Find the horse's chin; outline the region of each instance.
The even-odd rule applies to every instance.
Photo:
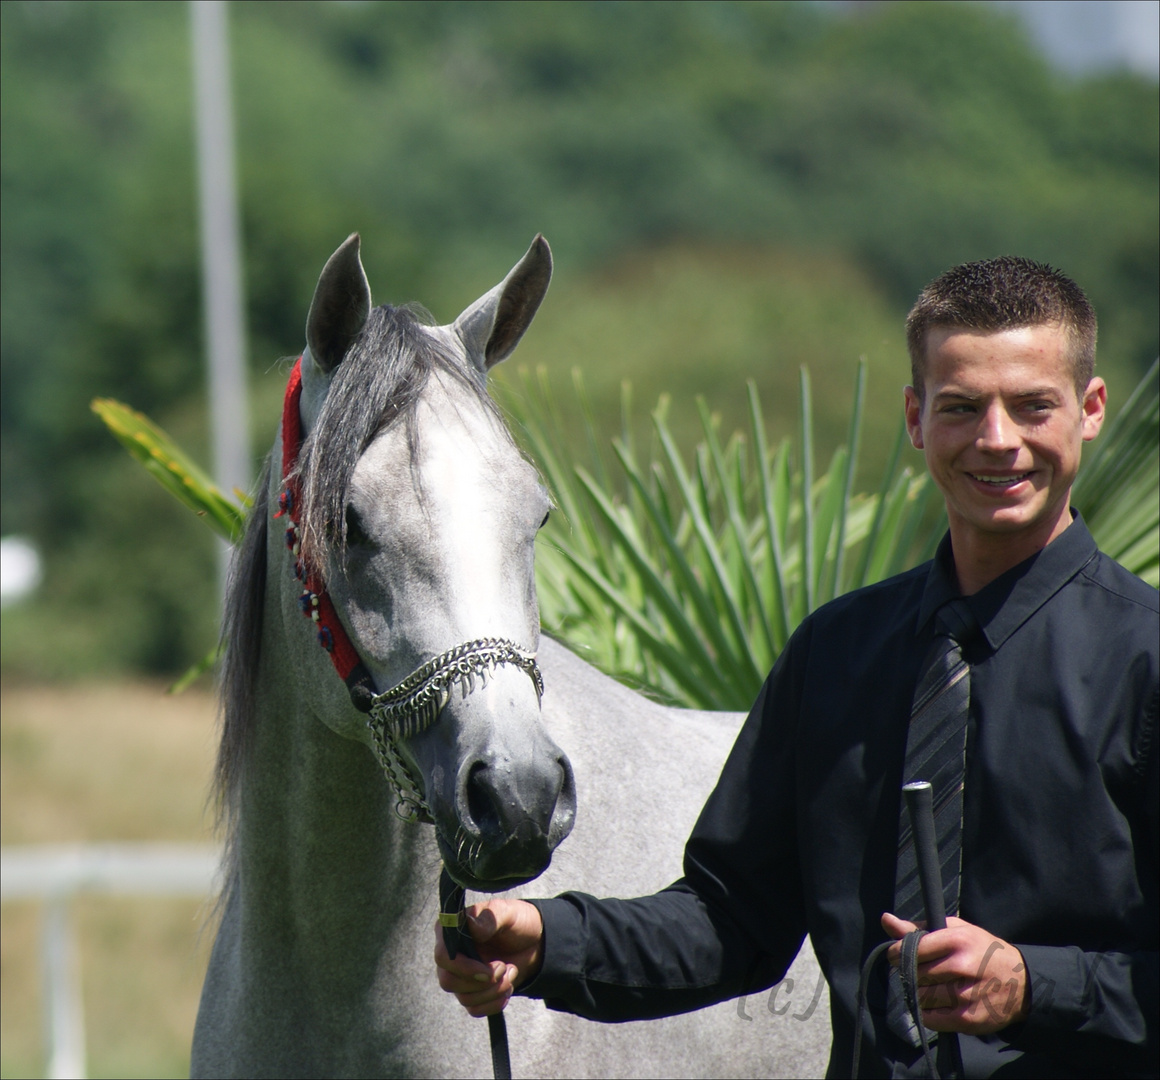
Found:
[[[542,869],[531,875],[506,878],[497,880],[481,879],[465,871],[461,867],[447,866],[448,873],[459,885],[477,892],[488,893],[501,893],[509,891],[535,879],[547,868],[546,864]]]
[[[510,890],[535,879],[548,868],[556,845],[540,834],[529,841],[524,837],[512,837],[495,850],[467,845],[459,845],[466,858],[456,853],[455,846],[448,843],[441,828],[437,830],[438,845],[444,865],[452,878],[459,884],[474,891],[496,893]]]

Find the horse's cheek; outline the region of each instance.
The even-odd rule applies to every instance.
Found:
[[[364,716],[353,708],[344,686],[336,678],[329,654],[320,646],[312,625],[302,614],[298,601],[301,590],[296,580],[292,580],[283,590],[281,609],[286,632],[284,638],[290,676],[294,683],[289,691],[320,721],[337,735],[371,745]]]

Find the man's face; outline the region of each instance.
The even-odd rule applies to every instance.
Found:
[[[929,472],[945,497],[957,553],[960,544],[1010,545],[1020,560],[1057,537],[1070,523],[1068,496],[1079,466],[1082,443],[1097,436],[1103,420],[1107,392],[1102,379],[1092,378],[1081,401],[1077,400],[1065,330],[1055,326],[1035,326],[988,333],[943,326],[932,329],[926,344],[925,401],[920,403],[912,387],[906,389],[906,420],[913,446],[924,451]]]

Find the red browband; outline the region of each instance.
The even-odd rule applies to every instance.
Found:
[[[371,679],[340,621],[323,582],[315,570],[308,571],[301,557],[301,542],[299,524],[301,509],[300,483],[296,476],[292,477],[303,441],[300,402],[302,391],[301,356],[292,369],[285,393],[281,428],[283,489],[279,497],[279,510],[274,515],[275,519],[288,513],[292,525],[285,532],[287,546],[294,558],[295,575],[303,582],[304,590],[299,599],[303,615],[312,619],[316,626],[319,644],[327,651],[337,672],[350,689],[361,684],[373,692]]]

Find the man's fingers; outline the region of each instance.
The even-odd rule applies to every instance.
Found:
[[[477,944],[483,944],[491,940],[500,928],[499,922],[489,903],[472,904],[466,910],[466,914],[470,932],[473,939]]]
[[[976,947],[978,943],[973,936],[978,930],[960,919],[951,917],[945,929],[928,934],[919,943],[917,954],[920,981],[945,983],[955,980],[981,977]],[[993,949],[1003,949],[1003,944],[995,940]]]
[[[459,1003],[474,1017],[481,1017],[498,1012],[504,1008],[514,991],[514,984],[518,974],[514,966],[499,964],[499,973],[492,984],[482,988],[477,984],[459,987],[444,984],[444,976],[450,976],[445,970],[439,973],[441,986],[454,994]],[[448,984],[453,981],[448,977]]]
[[[504,979],[505,968],[502,963],[486,966],[481,970],[474,964],[468,971],[453,964],[445,966],[438,966],[436,975],[440,986],[444,991],[457,994],[466,993],[476,993],[484,989],[489,989],[500,984]]]
[[[900,961],[901,946],[900,941],[905,935],[919,928],[915,923],[900,918],[890,913],[883,913],[880,920],[881,927],[892,937],[896,939],[896,943],[887,950],[888,962],[897,967]]]
[[[880,922],[883,929],[893,938],[900,939],[906,934],[919,928],[916,923],[902,919],[891,913],[887,912],[882,914]]]
[[[1020,949],[982,928],[956,917],[949,917],[946,928],[926,935],[918,944],[918,998],[926,1025],[934,1030],[985,1034],[1000,1030],[1012,1023],[1025,1018],[1027,1009],[1027,971]],[[883,916],[882,925],[893,937],[906,928],[905,921],[888,914]],[[897,964],[899,947],[896,943],[888,952]]]
[[[488,964],[473,959],[460,952],[453,960],[449,955],[443,938],[442,927],[436,924],[435,928],[436,942],[434,953],[435,962],[439,972],[441,984],[444,972],[454,978],[477,982],[493,982],[493,970],[498,969],[502,971],[503,965],[498,963]]]
[[[467,996],[457,995],[457,999],[471,1017],[480,1018],[501,1012],[506,1006],[512,995],[510,990],[498,996],[494,994],[479,995],[480,1000],[476,1001],[469,1000]]]
[[[528,947],[541,935],[541,925],[538,911],[526,902],[498,898],[475,904],[466,909],[467,927],[476,945],[481,947],[490,946],[492,954],[512,953]]]
[[[964,987],[960,985],[960,980],[921,985],[917,989],[918,1000],[921,1008],[925,1011],[930,1010],[944,1012],[968,1003],[968,999],[963,993]]]
[[[477,981],[473,978],[460,978],[449,972],[441,971],[436,975],[441,988],[445,991],[463,999],[474,1002],[488,999],[504,992],[505,987],[510,986],[512,979],[501,976],[494,978],[489,975],[485,980]]]
[[[473,905],[467,911],[467,927],[484,962],[469,959],[461,954],[453,960],[448,954],[440,926],[436,926],[435,960],[439,985],[445,991],[454,994],[470,1015],[478,1017],[498,1012],[505,1006],[518,981],[533,978],[538,971],[543,930],[538,908],[525,902],[494,898],[486,903]]]
[[[439,927],[437,927],[434,957],[437,969],[437,980],[442,990],[453,994],[467,1007],[474,1008],[510,996],[519,973],[516,966],[500,961],[484,963],[460,954],[454,959],[449,956]]]

